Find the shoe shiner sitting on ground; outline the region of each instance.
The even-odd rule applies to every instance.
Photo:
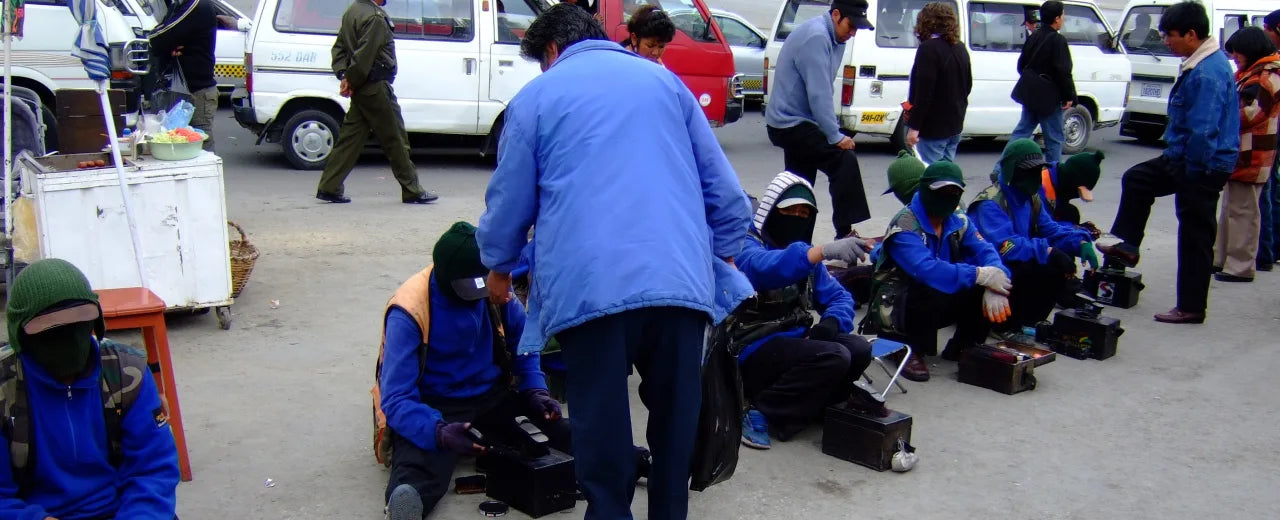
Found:
[[[992,322],[1003,322],[1010,313],[1007,295],[1012,287],[1007,270],[996,251],[958,209],[965,182],[960,167],[948,161],[939,161],[928,166],[921,177],[918,190],[908,205],[892,218],[886,232],[883,252],[877,263],[864,332],[907,342],[914,352],[902,374],[913,381],[927,381],[930,373],[920,356],[937,354],[937,331],[953,323],[957,325],[955,334],[948,342],[942,357],[954,360],[964,348],[984,342]]]
[[[8,293],[7,324],[10,344],[0,350],[0,395],[4,412],[2,432],[8,443],[3,450],[11,472],[0,471],[0,518],[46,519],[147,518],[175,519],[176,488],[179,481],[178,457],[167,415],[146,362],[145,353],[103,338],[105,324],[97,298],[83,273],[62,259],[45,259],[32,263],[16,277]],[[15,452],[26,452],[26,457],[14,457]]]
[[[782,441],[789,440],[811,422],[820,420],[826,406],[847,400],[852,408],[879,414],[884,404],[862,386],[854,384],[871,361],[870,343],[852,333],[854,326],[854,303],[852,297],[829,274],[823,260],[841,260],[851,265],[870,248],[863,238],[848,237],[820,246],[810,245],[817,215],[816,200],[809,182],[786,171],[775,178],[759,202],[751,234],[736,262],[758,292],[753,306],[750,301],[737,310],[741,327],[763,326],[774,332],[743,347],[739,357],[744,393],[752,407],[744,418],[742,443],[755,448],[769,448],[769,429]],[[811,309],[822,313],[817,325],[812,325]]]
[[[515,417],[526,416],[547,435],[553,448],[570,453],[570,436],[567,421],[561,419],[561,407],[548,393],[538,354],[516,355],[516,345],[525,327],[526,315],[518,300],[513,298],[505,305],[490,304],[485,279],[489,270],[482,265],[474,225],[459,221],[441,236],[431,253],[434,265],[410,277],[391,297],[386,310],[378,383],[387,429],[378,450],[381,458],[389,451],[391,473],[386,493],[391,520],[418,520],[433,509],[449,488],[455,467],[462,456],[477,455],[485,450],[466,434],[472,426],[487,438],[502,441]]]
[[[882,194],[892,193],[904,206],[909,204],[917,189],[920,178],[927,165],[904,149],[887,169],[887,180],[889,188]],[[854,298],[856,308],[870,300],[871,280],[875,265],[883,251],[883,238],[877,240],[869,255],[869,265],[841,267],[829,266],[829,271]]]
[[[1102,232],[1091,222],[1081,222],[1080,210],[1071,201],[1077,198],[1087,203],[1093,200],[1093,191],[1101,175],[1101,163],[1106,157],[1102,151],[1080,153],[1073,155],[1055,168],[1046,168],[1042,173],[1040,193],[1053,219],[1059,222],[1083,227],[1096,239]]]
[[[1040,194],[1042,177],[1047,166],[1038,146],[1031,139],[1017,139],[1009,143],[1003,152],[1000,182],[985,189],[970,203],[967,214],[973,226],[996,247],[1004,264],[1012,274],[1011,318],[995,328],[1003,336],[1018,334],[1023,326],[1033,326],[1047,317],[1057,302],[1064,302],[1069,307],[1080,287],[1076,272],[1075,258],[1079,257],[1095,270],[1100,266],[1090,233],[1081,228],[1055,221]],[[1032,341],[1026,338],[1009,338],[1023,342]]]

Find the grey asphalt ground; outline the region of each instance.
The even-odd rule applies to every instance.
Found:
[[[1155,206],[1140,270],[1148,287],[1134,310],[1106,309],[1126,327],[1117,356],[1102,362],[1062,358],[1038,370],[1039,389],[1012,397],[956,382],[956,364],[932,359],[933,381],[906,384],[909,394],[890,393],[889,406],[914,416],[913,442],[919,449],[921,464],[908,474],[879,473],[821,454],[817,427],[763,452],[744,448],[735,478],[691,498],[691,518],[1016,518],[1061,519],[1204,518],[1257,519],[1277,517],[1280,455],[1276,394],[1279,273],[1260,273],[1255,284],[1213,284],[1209,323],[1198,326],[1161,325],[1150,317],[1173,306],[1175,229],[1171,199]],[[371,451],[370,389],[385,301],[400,282],[429,262],[430,245],[454,220],[477,220],[492,165],[470,157],[415,156],[424,185],[442,194],[440,203],[428,207],[402,205],[384,157],[370,152],[346,183],[352,205],[325,205],[312,199],[318,174],[291,170],[275,146],[258,146],[223,110],[217,120],[230,218],[243,225],[262,253],[250,283],[235,304],[233,329],[222,332],[211,315],[170,318],[170,333],[195,480],[179,486],[179,512],[182,518],[380,519],[387,471],[374,462]],[[716,131],[745,188],[757,194],[782,167],[781,153],[767,144],[761,115],[750,112],[744,120]],[[1159,153],[1104,130],[1093,142],[1108,155],[1097,201],[1082,208],[1084,215],[1106,229],[1113,219],[1122,169]],[[858,148],[868,194],[883,192],[890,153],[883,139],[859,138]],[[959,161],[974,194],[982,186],[1003,142],[961,144]],[[889,196],[871,195],[874,218],[858,227],[865,235],[879,235],[899,204]],[[432,518],[475,518],[481,497],[449,495]],[[642,440],[645,411],[633,396],[633,432]],[[645,518],[644,488],[635,499],[637,518]],[[553,518],[582,518],[581,507]],[[816,240],[830,240],[831,229],[822,225]],[[829,213],[828,197],[822,196],[822,222]],[[472,474],[472,465],[464,462],[457,475]]]

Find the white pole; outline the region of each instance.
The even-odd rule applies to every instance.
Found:
[[[100,96],[103,116],[105,120],[111,153],[115,166],[122,198],[124,205],[138,272],[140,281],[139,286],[144,288],[148,287],[141,243],[141,238],[130,200],[131,199],[127,185],[124,167],[120,152],[117,134],[108,97],[106,81],[99,81],[97,89]]]
[[[11,198],[12,190],[12,144],[11,83],[11,45],[12,37],[10,30],[12,12],[7,4],[3,7],[5,14],[3,24],[4,82],[4,105],[3,109],[4,129],[4,142],[3,146],[4,158],[4,192],[3,196],[4,208],[4,236],[6,248],[12,248],[12,219],[13,207]],[[12,266],[5,265],[9,270]]]

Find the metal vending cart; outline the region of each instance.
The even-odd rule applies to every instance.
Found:
[[[83,271],[94,288],[147,287],[166,302],[168,310],[214,308],[221,328],[231,327],[231,273],[222,161],[213,153],[203,152],[197,158],[181,161],[163,161],[146,156],[124,161],[123,172],[140,240],[133,242],[117,169],[113,167],[111,153],[58,155],[37,158],[22,153],[14,165],[23,197],[29,197],[34,211],[15,213],[15,229],[37,237],[39,256],[67,259]],[[145,279],[141,281],[132,245],[141,242]],[[106,167],[76,168],[81,162],[102,159]]]

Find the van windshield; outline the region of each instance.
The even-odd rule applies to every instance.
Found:
[[[830,9],[830,2],[824,2],[813,0],[788,0],[775,29],[774,40],[780,42],[785,40],[798,25],[816,17],[828,13]]]
[[[1120,33],[1120,40],[1122,45],[1128,53],[1161,56],[1173,56],[1172,52],[1164,43],[1157,29],[1160,19],[1163,14],[1165,7],[1161,6],[1140,6],[1130,10],[1121,26]]]
[[[885,48],[915,48],[919,46],[919,40],[914,34],[918,14],[927,4],[935,0],[881,0],[876,17],[874,34],[877,46]],[[949,4],[954,10],[956,6],[954,1],[948,0],[943,0],[938,3]]]

